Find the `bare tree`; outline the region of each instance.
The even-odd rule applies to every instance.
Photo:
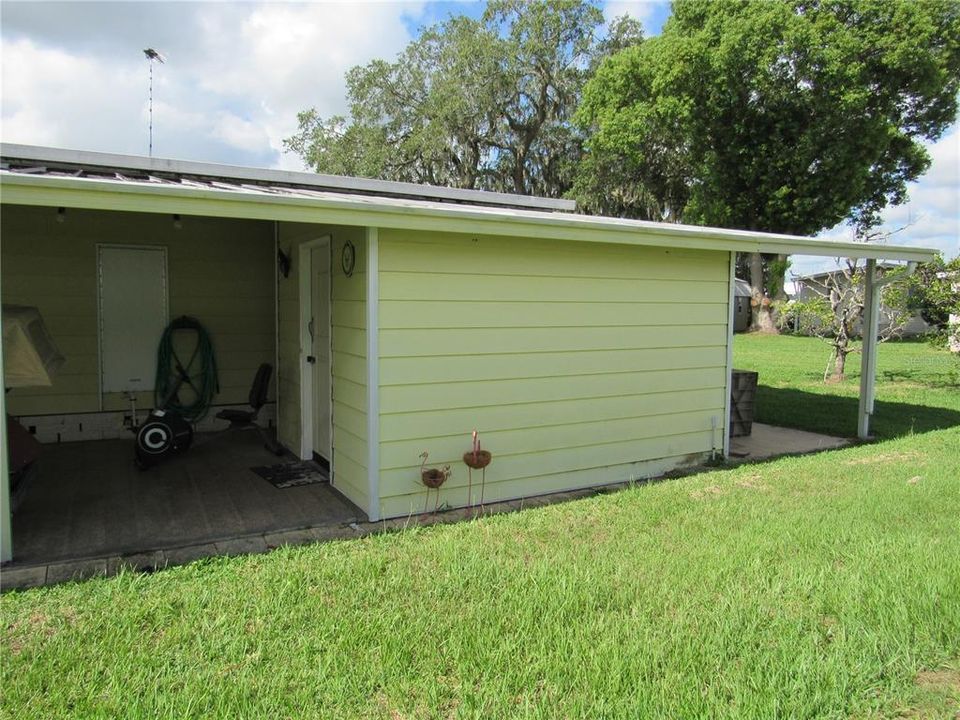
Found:
[[[839,269],[813,277],[793,279],[798,283],[798,298],[787,304],[780,324],[793,323],[797,332],[814,335],[826,341],[832,348],[824,373],[824,382],[838,382],[845,379],[845,369],[848,356],[862,349],[854,341],[862,339],[864,310],[866,302],[866,263],[854,258],[838,259]],[[879,287],[881,312],[878,339],[881,343],[899,337],[911,317],[907,302],[907,284],[895,281]],[[858,239],[863,242],[875,242],[902,231],[904,227],[891,232],[872,231],[860,234]],[[904,267],[884,267],[877,267],[878,277],[904,273]]]

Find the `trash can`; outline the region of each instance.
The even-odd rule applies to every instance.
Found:
[[[747,436],[751,434],[754,415],[754,402],[758,380],[758,372],[734,369],[732,373],[731,386],[730,421],[731,437]]]

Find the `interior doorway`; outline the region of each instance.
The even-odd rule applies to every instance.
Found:
[[[330,235],[306,243],[300,247],[301,327],[301,415],[302,435],[300,455],[302,459],[315,459],[330,470],[332,459],[331,333],[331,248]]]

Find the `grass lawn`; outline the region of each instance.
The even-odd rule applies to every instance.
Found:
[[[755,419],[761,422],[848,437],[856,435],[860,376],[860,354],[850,355],[847,361],[847,379],[843,383],[824,384],[822,377],[830,352],[829,346],[820,339],[794,336],[768,337],[760,335],[738,335],[735,339],[734,366],[739,369],[759,371],[759,379]],[[876,397],[872,431],[879,439],[889,438],[936,429],[960,426],[960,359],[920,341],[902,341],[881,344],[878,351]]]
[[[5,594],[0,600],[0,676],[3,714],[13,717],[239,717],[430,718],[435,717],[772,718],[951,718],[960,703],[960,431],[956,426],[831,453],[726,469],[506,516],[239,558],[219,558],[163,571]],[[913,408],[925,397],[955,411],[954,389],[926,385],[925,375],[911,380],[924,391],[902,397]],[[750,337],[737,354],[765,362],[764,380],[777,390],[772,351]],[[764,339],[796,360],[793,338]],[[780,375],[788,383],[805,372],[798,365]],[[803,395],[820,396],[817,388],[803,386]]]

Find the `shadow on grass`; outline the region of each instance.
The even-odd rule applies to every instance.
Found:
[[[878,380],[884,382],[911,382],[937,389],[948,389],[960,392],[960,363],[956,368],[951,368],[940,374],[931,374],[930,370],[925,368],[889,370],[883,370],[878,373]]]
[[[854,437],[857,431],[859,401],[857,397],[849,397],[827,394],[811,393],[789,388],[776,388],[760,385],[757,389],[755,404],[755,420],[762,423],[794,428],[841,437]],[[942,407],[876,400],[871,431],[878,438],[889,439],[915,433],[921,433],[960,425],[960,412]]]

